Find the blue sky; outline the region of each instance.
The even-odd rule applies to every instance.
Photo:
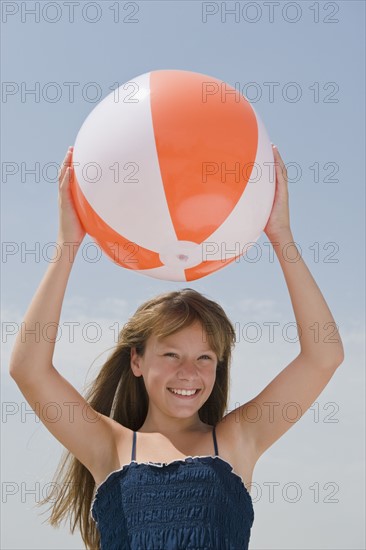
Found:
[[[178,2],[102,2],[76,5],[73,21],[65,3],[57,2],[46,11],[41,1],[38,21],[25,10],[34,8],[34,2],[2,2],[2,187],[2,373],[2,547],[9,549],[84,548],[79,535],[70,536],[66,526],[57,531],[43,524],[28,489],[42,487],[51,479],[63,448],[31,414],[25,415],[24,398],[6,372],[15,332],[48,265],[47,245],[56,240],[58,219],[56,173],[44,172],[48,162],[60,163],[84,121],[98,101],[92,101],[96,90],[102,100],[114,87],[150,70],[179,69],[207,74],[245,90],[286,163],[296,163],[301,175],[296,182],[294,170],[289,168],[290,217],[293,235],[339,326],[345,349],[345,361],[310,411],[259,459],[252,479],[262,491],[255,505],[256,516],[251,537],[251,549],[360,549],[366,547],[361,519],[364,512],[364,420],[364,304],[365,114],[364,29],[365,5],[362,1],[332,2]],[[190,286],[217,300],[240,329],[232,370],[231,409],[258,394],[297,354],[300,347],[283,336],[283,327],[295,320],[285,281],[276,257],[271,262],[264,233],[258,242],[262,256],[256,263],[245,258],[205,278],[186,284],[152,279],[118,267],[106,257],[93,264],[79,253],[69,281],[60,322],[62,333],[54,354],[55,367],[81,391],[87,378],[96,373],[114,340],[116,323],[123,324],[141,302],[160,292]],[[283,498],[283,488],[292,481],[301,487],[301,498],[294,504]],[[274,341],[269,340],[267,322],[279,322]],[[274,502],[269,501],[268,482],[279,482]],[[246,323],[258,323],[260,337],[245,331]],[[100,338],[93,341],[94,333],[86,327],[91,321],[100,327]],[[233,9],[236,3],[241,10],[225,19],[224,6]],[[67,328],[70,321],[78,322],[73,342]],[[28,172],[38,162],[40,167],[38,179]],[[326,502],[336,486],[338,502]],[[320,501],[315,503],[313,485],[319,487]],[[74,99],[69,96],[70,83],[74,83]],[[37,89],[36,96],[25,92],[31,89]]]

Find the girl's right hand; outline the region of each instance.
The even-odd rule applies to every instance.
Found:
[[[70,242],[79,245],[80,245],[86,233],[77,214],[70,188],[70,183],[71,179],[74,175],[74,169],[71,162],[73,150],[73,147],[69,147],[59,173],[59,192],[58,196],[59,212],[59,218],[58,243]]]

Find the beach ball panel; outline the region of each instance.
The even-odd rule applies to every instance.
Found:
[[[209,275],[218,270],[228,265],[233,262],[237,258],[241,255],[224,260],[214,260],[206,261],[194,267],[185,270],[184,275],[185,273],[185,280],[190,281]]]
[[[212,245],[212,260],[220,260],[225,250],[233,251],[238,248],[242,249],[245,244],[254,241],[254,236],[261,234],[268,220],[273,204],[275,192],[275,181],[269,177],[270,171],[269,163],[274,163],[273,151],[266,130],[261,120],[257,115],[258,133],[258,148],[256,157],[249,181],[239,202],[219,228],[206,239],[205,244],[218,245],[215,251]]]
[[[159,267],[163,265],[159,258],[159,254],[153,251],[145,249],[135,242],[131,242],[115,231],[95,212],[83,195],[76,178],[71,181],[71,191],[73,196],[76,209],[84,228],[89,228],[88,232],[92,238],[96,241],[103,250],[113,261],[126,268],[136,270],[140,270]]]
[[[223,100],[221,94],[221,81],[211,77],[186,71],[156,71],[151,74],[150,84],[151,90],[151,108],[157,154],[166,198],[176,234],[179,240],[201,242],[216,230],[230,214],[244,192],[249,178],[241,176],[241,170],[238,178],[233,174],[225,174],[222,165],[227,170],[233,170],[236,162],[242,165],[254,162],[256,156],[258,137],[256,117],[250,103],[233,88],[226,84],[226,90],[232,90],[235,94],[227,94]],[[203,102],[203,87],[206,83],[215,85],[218,91]],[[208,176],[205,182],[202,177],[203,163],[209,163],[217,172]]]
[[[181,268],[174,267],[172,266],[165,265],[156,268],[140,270],[136,271],[137,274],[144,276],[154,277],[154,278],[176,282],[185,282],[186,278],[184,270]]]
[[[142,248],[156,250],[159,243],[177,239],[169,211],[162,181],[155,144],[150,105],[149,72],[121,86],[116,92],[118,102],[111,93],[92,111],[81,128],[75,142],[75,171],[78,182],[86,199],[97,214],[116,232],[122,235],[127,240],[139,243]],[[100,167],[101,177],[96,181],[91,181],[87,173],[93,174],[93,169],[85,170],[92,162]]]

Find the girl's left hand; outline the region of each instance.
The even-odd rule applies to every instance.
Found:
[[[274,201],[269,219],[263,231],[264,231],[268,238],[273,238],[280,233],[287,230],[290,230],[289,207],[288,179],[287,170],[276,146],[272,145],[275,166],[276,180],[276,187]]]

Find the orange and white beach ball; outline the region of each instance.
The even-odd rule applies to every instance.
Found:
[[[73,159],[75,177],[71,187],[77,211],[85,229],[111,259],[121,266],[152,277],[174,281],[191,281],[215,272],[245,254],[260,236],[268,220],[273,204],[275,188],[272,148],[265,127],[249,102],[238,90],[217,79],[203,74],[179,70],[157,70],[139,76],[117,88],[97,105],[86,119],[78,133],[74,146]]]

